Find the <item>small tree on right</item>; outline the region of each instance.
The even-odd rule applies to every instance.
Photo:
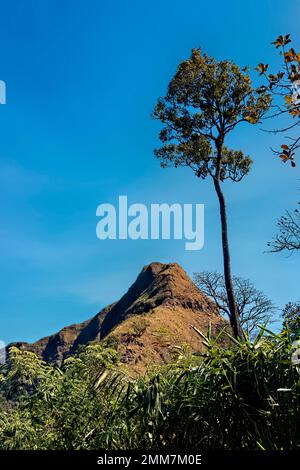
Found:
[[[300,301],[294,303],[290,302],[286,305],[283,311],[284,328],[290,333],[290,336],[292,341],[296,340],[300,338]]]
[[[238,311],[242,327],[250,333],[252,333],[262,325],[270,321],[275,312],[275,308],[271,300],[268,299],[266,295],[255,287],[250,280],[242,278],[237,276],[233,276],[233,287]],[[216,271],[204,271],[194,274],[194,280],[196,285],[209,297],[213,300],[218,307],[221,314],[230,317],[230,312],[226,292],[224,276]]]

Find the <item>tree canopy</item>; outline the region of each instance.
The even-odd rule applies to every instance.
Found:
[[[163,145],[155,151],[156,156],[161,159],[161,166],[189,166],[198,177],[205,178],[208,174],[216,178],[219,173],[221,180],[230,179],[234,181],[240,181],[249,171],[252,161],[239,150],[231,150],[225,147],[222,150],[222,159],[218,159],[216,147],[223,144],[225,137],[238,124],[245,121],[256,125],[269,107],[270,103],[270,94],[259,89],[253,89],[247,67],[242,69],[230,61],[218,61],[202,53],[200,49],[194,49],[190,58],[179,65],[177,72],[169,85],[166,96],[158,101],[153,115],[165,125],[159,134]]]

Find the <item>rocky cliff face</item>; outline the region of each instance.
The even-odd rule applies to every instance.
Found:
[[[32,344],[24,343],[14,343],[18,347],[38,353],[44,360],[60,364],[68,356],[75,353],[79,346],[94,341],[105,341],[112,342],[118,348],[123,362],[129,364],[138,372],[142,372],[148,365],[168,360],[175,348],[186,344],[194,351],[202,351],[202,340],[192,327],[192,325],[205,332],[210,323],[214,333],[225,327],[228,328],[228,323],[221,317],[215,304],[202,293],[191,280],[182,268],[177,263],[165,264],[155,262],[145,266],[126,294],[117,302],[106,307],[91,319],[79,324],[67,326],[54,335],[42,339]]]

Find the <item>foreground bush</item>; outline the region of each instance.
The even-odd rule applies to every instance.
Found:
[[[231,348],[221,349],[215,342],[203,337],[208,352],[202,356],[195,356],[183,351],[173,364],[161,367],[142,378],[131,379],[121,372],[116,351],[97,344],[89,345],[75,357],[69,358],[61,369],[44,363],[32,353],[11,349],[8,364],[2,369],[1,384],[0,449],[98,449],[150,448],[253,449],[295,449],[300,447],[300,377],[298,368],[291,363],[292,345],[287,334],[283,333],[279,336],[263,334],[263,329],[254,342],[235,342]]]

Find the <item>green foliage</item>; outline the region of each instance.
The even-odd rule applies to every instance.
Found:
[[[162,366],[144,377],[131,379],[119,372],[116,351],[104,347],[100,344],[89,345],[76,356],[68,359],[62,369],[45,364],[37,356],[13,349],[10,354],[9,363],[2,371],[0,426],[0,449],[90,449],[105,448],[109,449],[140,448],[159,449],[163,448],[242,449],[297,449],[300,444],[300,383],[299,372],[291,362],[292,346],[287,332],[275,337],[262,329],[253,343],[248,339],[243,342],[232,339],[232,347],[224,349],[208,337],[201,336],[206,347],[206,354],[196,356],[182,350],[173,364]],[[15,395],[11,399],[11,389]]]
[[[93,431],[89,426],[96,426],[98,418],[103,426],[111,413],[111,408],[110,393],[106,393],[106,376],[114,364],[117,358],[116,350],[105,349],[98,344],[91,344],[82,350],[77,357],[71,357],[66,360],[62,370],[41,361],[36,355],[13,348],[10,351],[8,364],[4,367],[1,390],[6,402],[2,409],[0,425],[0,447],[7,449],[68,449],[87,448],[86,443],[87,435]],[[114,379],[112,374],[109,379]]]
[[[195,49],[188,60],[182,62],[170,83],[165,97],[158,100],[154,113],[154,117],[160,120],[164,126],[159,136],[163,146],[155,151],[156,156],[160,159],[163,167],[170,166],[189,166],[199,177],[204,178],[208,175],[219,177],[223,180],[228,178],[234,181],[240,181],[249,171],[252,161],[240,151],[230,150],[223,146],[224,138],[235,126],[241,122],[257,123],[269,107],[270,99],[268,92],[257,91],[252,87],[247,68],[241,69],[230,61],[218,61],[202,53],[199,49]],[[222,150],[222,162],[217,154],[214,147]]]
[[[300,302],[295,303],[289,302],[285,307],[283,311],[284,326],[290,335],[292,341],[300,339]]]

